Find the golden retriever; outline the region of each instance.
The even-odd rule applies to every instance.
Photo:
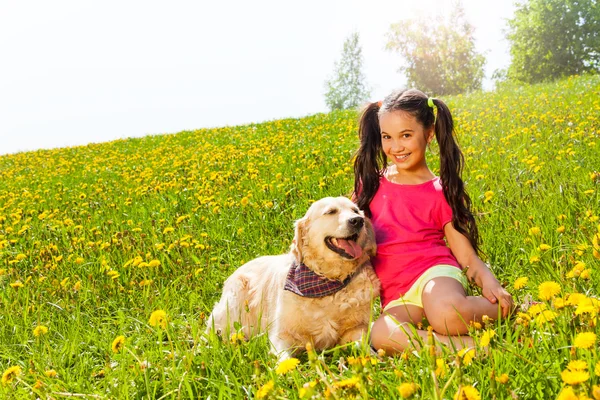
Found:
[[[221,332],[229,332],[234,323],[240,324],[246,339],[261,332],[267,332],[271,345],[271,351],[283,359],[290,357],[293,352],[310,342],[315,349],[323,349],[358,340],[367,332],[373,299],[379,295],[380,286],[369,260],[376,252],[375,237],[371,223],[352,201],[344,197],[328,197],[317,201],[311,205],[305,216],[295,223],[295,236],[289,252],[283,255],[259,257],[241,266],[225,281],[222,295],[208,320],[207,330],[214,329]]]

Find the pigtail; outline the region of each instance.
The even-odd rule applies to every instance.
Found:
[[[480,252],[478,231],[474,217],[471,211],[471,200],[464,188],[464,184],[461,177],[464,164],[464,157],[455,139],[453,121],[450,111],[444,102],[438,99],[433,99],[433,102],[437,109],[437,117],[435,120],[435,133],[440,151],[440,177],[443,187],[443,192],[445,197],[453,212],[453,218],[452,222],[455,229],[467,237],[478,255]]]
[[[379,180],[382,175],[382,170],[386,163],[386,157],[383,151],[381,143],[381,137],[378,113],[382,103],[369,103],[362,112],[359,121],[359,132],[360,146],[355,156],[354,169],[354,175],[355,177],[353,198],[359,208],[363,210],[368,217],[371,217],[369,205],[379,187]]]

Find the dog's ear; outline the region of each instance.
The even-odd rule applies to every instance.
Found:
[[[304,247],[304,243],[306,232],[306,228],[308,220],[305,216],[295,222],[294,226],[295,228],[295,233],[293,241],[291,246],[290,251],[295,257],[297,262],[301,263],[303,260],[302,248]]]
[[[364,249],[367,253],[368,254],[373,257],[376,255],[376,251],[377,247],[376,244],[376,240],[374,230],[371,222],[370,219],[365,217],[365,225],[367,237],[366,244]]]

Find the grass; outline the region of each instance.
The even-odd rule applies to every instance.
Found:
[[[357,147],[356,112],[348,111],[234,127],[199,130],[69,148],[0,156],[0,370],[3,374],[0,395],[5,398],[212,398],[397,398],[400,394],[417,398],[453,398],[462,387],[462,398],[551,398],[572,393],[600,397],[600,360],[597,353],[600,232],[600,76],[582,76],[544,85],[516,87],[446,99],[456,118],[458,139],[466,156],[465,182],[475,206],[485,254],[497,276],[519,301],[529,294],[545,304],[504,323],[491,323],[472,332],[479,342],[494,331],[490,344],[465,355],[448,352],[437,359],[426,350],[393,357],[371,355],[366,345],[337,348],[322,353],[308,352],[286,372],[269,353],[264,335],[243,343],[237,336],[205,336],[205,319],[220,294],[223,281],[238,266],[259,255],[285,253],[290,246],[293,221],[301,217],[313,200],[326,196],[349,195],[353,184],[352,157]],[[150,318],[157,309],[166,312],[164,318]],[[429,164],[435,166],[435,148]]]

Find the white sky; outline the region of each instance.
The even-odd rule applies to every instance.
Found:
[[[375,101],[406,82],[398,72],[400,56],[384,50],[390,24],[417,13],[432,13],[450,5],[448,0],[318,0],[292,1],[278,0],[233,1],[74,0],[32,1],[0,0],[0,155],[19,151],[69,146],[139,136],[302,116],[327,111],[324,99],[324,82],[333,72],[334,62],[340,58],[344,39],[353,31],[359,32],[364,58],[364,71]],[[508,46],[502,31],[514,8],[511,0],[462,0],[468,19],[475,27],[478,50],[487,52],[485,88],[491,88],[490,76],[495,69],[508,66],[509,61]]]

